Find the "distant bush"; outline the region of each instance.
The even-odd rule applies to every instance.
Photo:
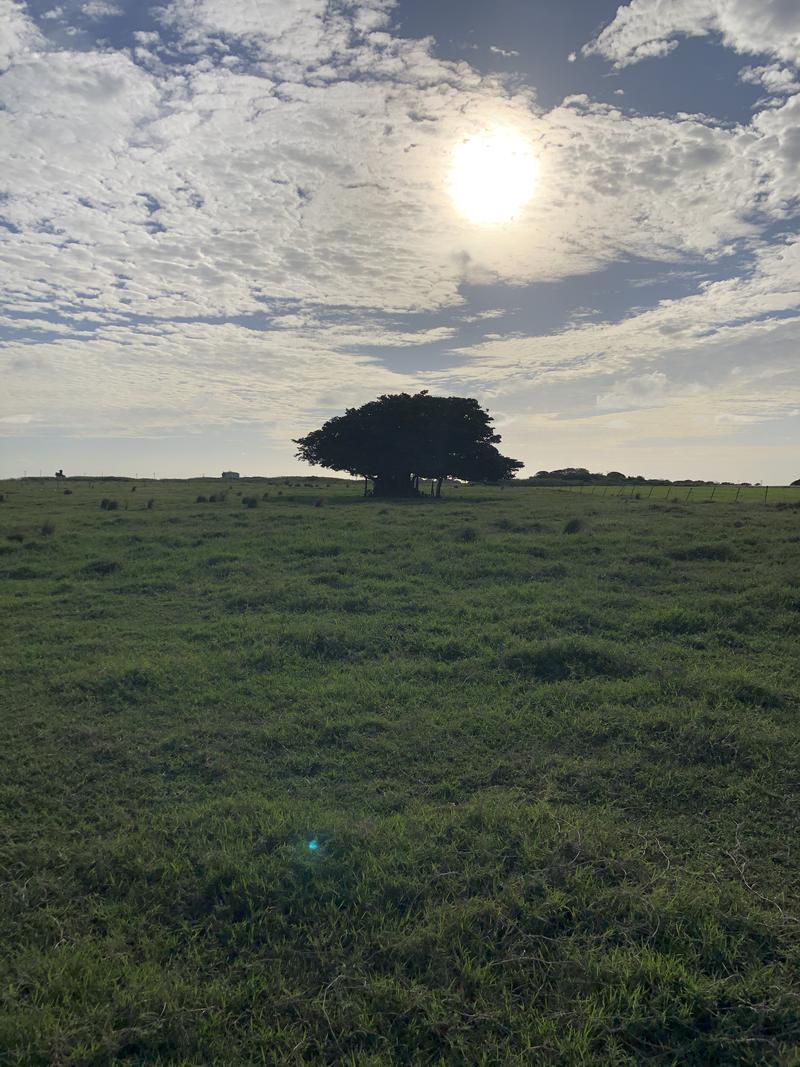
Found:
[[[685,548],[672,550],[668,554],[673,560],[684,561],[708,560],[715,561],[728,561],[736,559],[736,554],[731,545],[725,543],[715,544],[698,545]]]
[[[131,491],[132,493],[136,491],[137,487],[134,485],[133,487],[132,485]]]
[[[269,499],[269,492],[264,492],[261,499],[265,501]]]
[[[5,496],[4,494],[0,494],[0,502],[4,502],[5,498]]]
[[[55,531],[55,526],[53,522],[47,519],[40,528],[40,534],[43,536],[47,536],[52,535]]]
[[[154,508],[155,502],[154,498],[150,498],[147,502],[146,507],[147,510],[151,510]]]
[[[196,503],[204,503],[208,502],[208,498],[204,495],[201,494],[196,497]]]
[[[72,495],[72,492],[74,492],[70,489],[65,489],[64,491],[64,495]]]
[[[88,563],[81,569],[80,573],[85,576],[90,577],[104,577],[113,573],[119,570],[121,566],[119,562],[111,560],[96,560]]]
[[[320,498],[314,501],[314,507],[318,508],[324,506],[325,502],[323,498]]]
[[[100,503],[100,508],[104,510],[118,510],[118,501],[115,499],[103,498]]]
[[[580,532],[584,529],[585,525],[582,519],[578,518],[572,518],[567,522],[563,528],[563,534],[574,534]]]
[[[255,497],[242,497],[242,503],[244,507],[250,508],[254,508],[258,506],[258,499]]]
[[[471,527],[464,527],[457,535],[457,539],[463,542],[474,542],[477,538],[477,531]]]
[[[24,535],[20,532],[14,531],[7,534],[7,540],[21,543],[24,539]]]

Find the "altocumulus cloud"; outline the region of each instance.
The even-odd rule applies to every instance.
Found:
[[[800,148],[800,96],[790,92],[800,39],[800,8],[761,0],[633,0],[585,49],[621,67],[671,50],[684,35],[714,35],[735,51],[769,58],[769,64],[747,68],[769,96],[748,123],[726,125],[701,116],[645,116],[577,95],[546,111],[530,86],[437,57],[434,40],[399,37],[390,0],[351,3],[308,0],[180,0],[152,6],[152,29],[132,34],[124,48],[86,37],[86,26],[120,17],[118,5],[94,0],[36,21],[22,3],[0,0],[0,138],[3,144],[2,210],[3,357],[9,368],[4,417],[36,409],[36,419],[78,433],[131,433],[245,420],[288,438],[320,411],[398,387],[470,388],[517,412],[511,438],[519,452],[541,428],[541,418],[524,416],[524,402],[546,384],[587,379],[585,410],[596,415],[617,396],[626,408],[670,403],[680,394],[694,419],[698,392],[671,388],[661,363],[677,350],[718,367],[716,393],[732,416],[778,418],[787,403],[786,361],[797,330],[800,247],[791,235],[773,236],[793,219]],[[546,334],[502,334],[460,346],[442,325],[413,330],[409,316],[465,313],[464,282],[528,285],[563,280],[640,256],[670,264],[695,256],[713,262],[734,252],[749,256],[747,272],[616,320],[584,323]],[[491,125],[512,126],[533,142],[540,163],[537,193],[509,226],[487,233],[459,217],[448,200],[446,179],[454,145]],[[383,365],[381,350],[451,343],[449,370],[399,373]],[[758,412],[749,403],[746,350],[771,363],[778,386],[761,389]],[[80,48],[48,29],[71,19],[83,26]]]

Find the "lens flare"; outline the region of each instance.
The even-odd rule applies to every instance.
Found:
[[[538,171],[536,159],[530,142],[516,131],[509,129],[496,129],[472,137],[458,145],[454,151],[449,180],[450,195],[457,210],[470,221],[477,224],[491,225],[510,221],[528,201],[533,194]]]

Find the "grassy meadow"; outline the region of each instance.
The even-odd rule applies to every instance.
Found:
[[[359,485],[321,480],[154,482],[51,480],[0,483],[2,774],[0,778],[0,1063],[5,1065],[208,1064],[464,1065],[593,1064],[800,1064],[800,881],[797,863],[800,663],[800,490],[747,491],[699,489],[445,489],[445,499],[387,503],[362,499]]]

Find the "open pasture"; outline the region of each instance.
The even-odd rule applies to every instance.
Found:
[[[321,479],[221,482],[30,481],[0,483],[0,576],[2,580],[2,776],[0,780],[0,1062],[10,1064],[344,1064],[796,1064],[800,1055],[800,974],[797,848],[800,571],[800,490],[746,490],[740,495],[626,487],[626,492],[515,488],[446,490],[446,499],[391,503],[361,499],[359,485]]]

